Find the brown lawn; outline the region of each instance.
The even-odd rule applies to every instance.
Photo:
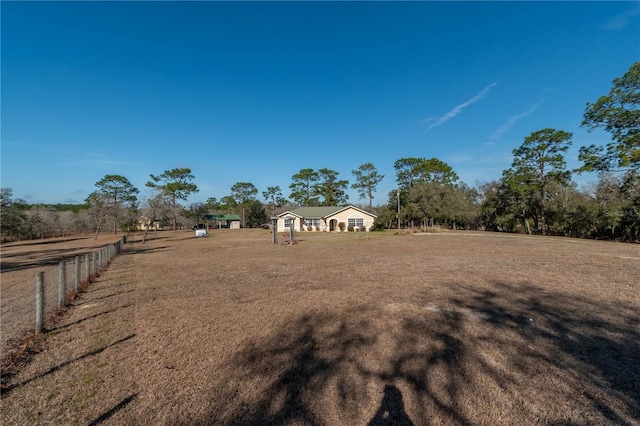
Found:
[[[1,404],[3,424],[330,425],[544,424],[571,425],[640,425],[640,246],[609,242],[465,232],[433,235],[353,234],[298,234],[299,245],[272,245],[269,230],[220,230],[206,238],[194,239],[192,232],[161,233],[146,244],[132,243],[34,346],[38,352],[6,374]]]
[[[0,254],[0,267],[1,323],[0,349],[4,360],[6,353],[5,349],[9,346],[15,346],[24,336],[27,331],[34,328],[35,316],[35,291],[36,273],[44,272],[45,296],[45,308],[49,316],[55,311],[57,303],[59,275],[58,265],[62,260],[69,264],[66,272],[69,293],[75,278],[73,267],[74,257],[94,252],[121,239],[123,235],[100,234],[97,239],[93,236],[74,236],[17,242],[2,244]],[[85,265],[81,265],[83,277]]]

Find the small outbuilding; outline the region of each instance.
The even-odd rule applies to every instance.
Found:
[[[368,232],[371,228],[377,216],[351,205],[347,206],[334,206],[302,207],[289,211],[283,212],[277,216],[277,232],[284,232],[288,231],[292,225],[296,231],[321,232],[359,231]]]
[[[210,224],[215,228],[241,229],[240,228],[241,219],[239,215],[205,215],[203,218]]]

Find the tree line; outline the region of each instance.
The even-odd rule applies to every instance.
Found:
[[[185,207],[182,203],[199,190],[194,181],[195,177],[189,168],[176,168],[157,175],[151,174],[146,186],[152,190],[152,195],[147,199],[141,201],[137,195],[141,192],[125,176],[108,174],[95,183],[96,190],[91,193],[82,205],[30,205],[23,200],[14,199],[11,188],[2,188],[2,240],[30,239],[93,232],[109,231],[115,233],[122,231],[148,230],[156,224],[177,229],[201,223],[206,214],[237,214],[241,216],[243,227],[259,227],[281,211],[301,205],[314,206],[342,205],[348,202],[348,181],[338,179],[339,172],[325,168],[319,170],[303,169],[292,177],[289,199],[284,196],[279,186],[269,186],[262,192],[265,202],[258,200],[258,189],[251,182],[239,182],[230,187],[230,193],[219,200],[212,196],[204,203],[193,203]],[[350,186],[358,191],[362,198],[368,197],[371,208],[376,186],[383,178],[371,163],[366,163],[353,172],[357,181]]]
[[[583,164],[578,170],[567,170],[565,156],[572,143],[572,133],[546,127],[525,137],[521,146],[513,150],[513,163],[500,178],[473,188],[462,182],[451,166],[436,158],[401,158],[394,162],[397,188],[389,193],[386,203],[373,207],[373,200],[378,184],[385,178],[370,161],[352,171],[354,182],[339,178],[339,172],[326,168],[317,169],[304,168],[292,176],[288,198],[279,186],[268,186],[261,194],[264,201],[258,199],[258,189],[251,182],[238,182],[230,188],[230,193],[219,200],[212,196],[203,203],[181,204],[199,190],[190,168],[178,168],[151,175],[146,185],[154,194],[142,202],[138,197],[139,191],[125,176],[107,175],[95,184],[96,190],[90,194],[82,205],[29,205],[25,201],[13,198],[11,188],[2,188],[2,240],[37,238],[81,232],[131,231],[159,222],[174,229],[199,223],[205,214],[238,214],[244,227],[258,227],[280,212],[299,206],[324,206],[343,205],[348,202],[347,188],[357,189],[359,198],[368,202],[358,207],[377,213],[376,228],[429,227],[436,225],[445,227],[593,238],[640,239],[640,62],[635,62],[623,77],[614,79],[611,91],[593,103],[587,103],[582,126],[591,131],[600,127],[611,135],[611,142],[603,146],[592,145],[580,148],[578,160]],[[573,173],[598,172],[598,181],[580,190],[572,179]]]
[[[387,205],[378,209],[378,222],[383,227],[418,226],[430,226],[437,224],[457,228],[572,236],[576,237],[620,239],[638,241],[640,237],[640,62],[635,62],[623,77],[614,79],[610,93],[587,105],[581,125],[591,131],[600,127],[611,135],[611,142],[604,146],[593,145],[580,148],[578,159],[583,165],[575,170],[567,170],[565,155],[572,143],[572,133],[561,130],[546,128],[533,132],[525,138],[521,146],[513,150],[513,161],[511,167],[503,172],[500,179],[472,188],[461,182],[449,166],[437,159],[403,158],[394,163],[398,189],[390,193]],[[598,172],[597,181],[580,190],[571,179],[573,173]]]

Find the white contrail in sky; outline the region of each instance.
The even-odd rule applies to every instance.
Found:
[[[632,19],[636,16],[640,15],[640,6],[637,6],[628,10],[619,15],[618,15],[604,23],[601,27],[607,30],[615,31],[623,29],[627,27],[631,24]]]
[[[429,126],[428,129],[439,126],[457,115],[466,107],[476,102],[485,97],[488,93],[498,82],[494,82],[487,86],[475,96],[454,108],[441,117],[437,119],[437,121]]]
[[[488,139],[493,141],[497,141],[501,140],[503,134],[509,131],[516,122],[522,118],[533,113],[539,106],[543,102],[539,101],[524,112],[510,117],[491,134]]]

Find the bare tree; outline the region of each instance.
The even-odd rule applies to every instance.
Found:
[[[142,210],[142,214],[147,221],[142,239],[143,245],[146,241],[147,236],[152,226],[153,226],[154,234],[157,230],[156,224],[164,218],[172,216],[173,214],[170,201],[166,199],[166,196],[159,194],[147,200],[146,205]]]

